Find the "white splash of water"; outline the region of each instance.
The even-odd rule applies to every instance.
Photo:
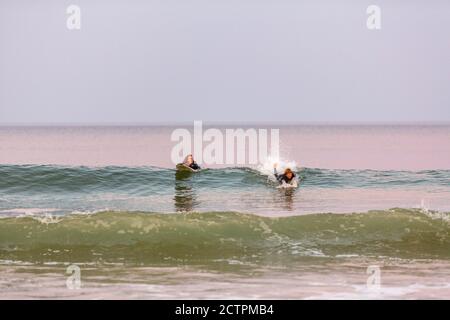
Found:
[[[284,172],[285,169],[289,168],[296,173],[299,169],[295,161],[291,160],[287,160],[280,158],[270,158],[269,156],[265,162],[259,165],[258,165],[256,169],[262,174],[269,176],[273,176],[274,168],[274,164],[277,164],[277,172],[280,173]]]

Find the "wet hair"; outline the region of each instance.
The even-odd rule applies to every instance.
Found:
[[[295,176],[294,172],[289,168],[287,168],[286,170],[285,168],[284,175],[290,174],[289,173],[293,175],[291,176]]]
[[[184,159],[183,163],[186,163],[184,164],[188,163],[189,156],[190,157],[192,157],[192,161],[194,162],[194,159],[192,154],[188,154]]]

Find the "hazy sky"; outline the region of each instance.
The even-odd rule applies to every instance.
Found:
[[[450,0],[421,1],[413,0],[342,1],[332,0],[148,0],[144,1],[108,0],[0,0],[0,123],[106,122],[152,122],[205,120],[216,121],[450,121]],[[81,7],[81,30],[69,31],[66,27],[66,9],[71,3]],[[366,9],[371,3],[381,6],[381,30],[368,30],[366,26]]]

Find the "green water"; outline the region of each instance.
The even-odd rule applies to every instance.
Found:
[[[418,210],[393,209],[393,210],[351,214],[318,214],[289,217],[273,218],[230,212],[219,212],[176,214],[162,214],[139,212],[105,212],[88,215],[72,215],[49,219],[26,217],[0,219],[0,260],[25,261],[34,263],[65,262],[125,263],[139,265],[152,265],[156,264],[177,265],[214,264],[218,261],[230,261],[260,265],[286,265],[311,258],[327,260],[342,256],[387,257],[406,259],[450,259],[450,236],[449,215],[444,213],[425,213]]]

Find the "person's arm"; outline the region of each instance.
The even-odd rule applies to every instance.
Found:
[[[283,179],[283,175],[279,175],[276,169],[277,165],[277,163],[275,163],[274,166],[274,175],[277,181],[281,184]]]

